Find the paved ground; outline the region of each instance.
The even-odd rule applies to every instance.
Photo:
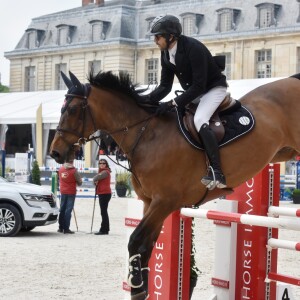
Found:
[[[97,236],[90,234],[93,203],[93,198],[78,198],[75,207],[79,229],[75,235],[65,235],[57,233],[57,224],[38,228],[29,233],[23,233],[13,238],[0,238],[0,300],[42,300],[54,299],[121,300],[125,299],[126,295],[122,288],[122,283],[126,278],[125,262],[127,258],[127,236],[124,224],[124,219],[127,214],[127,199],[112,198],[109,208],[109,213],[111,221],[111,231],[109,236]],[[208,299],[212,293],[210,282],[213,270],[214,248],[214,226],[211,221],[197,219],[195,228],[196,258],[197,264],[202,273],[199,279],[192,300]],[[285,250],[279,252],[279,272],[300,277],[299,264],[299,252]],[[281,238],[300,241],[299,232],[286,231],[282,230]],[[98,230],[100,223],[99,207],[97,202],[94,225],[94,231]],[[294,291],[295,299],[300,299],[300,288],[296,287]],[[211,202],[207,207],[212,209],[215,203]],[[72,218],[72,229],[77,229]],[[284,205],[296,207],[291,204],[284,203]]]

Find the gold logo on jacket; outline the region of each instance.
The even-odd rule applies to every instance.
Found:
[[[63,172],[62,174],[62,178],[67,178],[69,174],[67,173],[69,172]]]

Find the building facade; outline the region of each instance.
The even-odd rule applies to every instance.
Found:
[[[240,0],[128,0],[82,0],[81,7],[34,18],[24,33],[15,49],[5,53],[5,57],[10,60],[10,92],[54,90],[66,89],[59,74],[63,71],[71,70],[82,82],[86,82],[86,76],[92,68],[94,72],[111,70],[115,72],[122,70],[130,73],[133,81],[142,84],[152,83],[160,80],[160,51],[147,33],[151,22],[157,16],[168,12],[179,17],[183,25],[183,34],[193,37],[202,41],[213,54],[226,54],[226,74],[229,80],[288,76],[300,71],[300,0],[273,0],[266,2],[259,0],[246,1]]]
[[[128,71],[135,83],[145,84],[160,82],[160,52],[153,40],[147,33],[152,21],[156,16],[167,13],[173,14],[179,17],[183,26],[183,34],[193,37],[202,41],[214,55],[226,55],[226,67],[225,72],[229,80],[278,77],[285,77],[300,72],[300,0],[271,0],[267,3],[260,0],[245,1],[241,0],[93,0],[82,0],[82,6],[72,9],[34,18],[20,39],[14,50],[5,53],[5,57],[10,60],[10,92],[21,92],[67,90],[60,76],[60,71],[68,72],[70,70],[83,82],[87,81],[87,74],[91,71]],[[24,148],[33,147],[40,165],[45,165],[50,142],[54,135],[57,123],[44,123],[41,106],[38,112],[41,122],[21,124],[7,123],[0,124],[0,141],[5,147],[8,154],[13,155]],[[87,166],[95,165],[95,156],[98,146],[93,142],[86,145],[85,160]]]

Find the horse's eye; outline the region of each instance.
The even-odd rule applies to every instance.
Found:
[[[71,106],[73,107],[69,107],[68,110],[69,115],[74,115],[76,112],[77,111],[77,107],[75,106]]]

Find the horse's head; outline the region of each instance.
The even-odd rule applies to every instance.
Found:
[[[87,124],[88,105],[87,100],[89,94],[90,86],[87,84],[81,84],[74,74],[70,73],[70,79],[61,71],[61,75],[68,88],[68,91],[61,110],[61,117],[53,140],[50,149],[50,156],[56,160],[56,162],[61,163],[65,162],[74,151],[74,145],[79,145],[84,144],[88,136],[91,134],[91,130]]]

